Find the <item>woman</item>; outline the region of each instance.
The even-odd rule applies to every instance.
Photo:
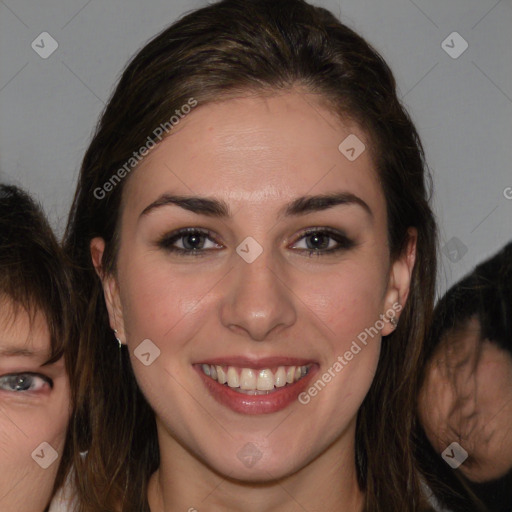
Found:
[[[69,278],[60,248],[40,208],[21,190],[12,186],[0,185],[0,452],[0,510],[7,512],[29,511],[40,512],[47,509],[54,491],[60,487],[70,464],[69,446],[65,444],[70,411],[70,395],[69,376],[72,354],[69,346],[71,318]]]
[[[446,293],[436,306],[433,327],[425,345],[426,362],[423,372],[419,397],[419,411],[421,422],[422,455],[420,459],[426,471],[434,472],[442,476],[443,485],[433,488],[441,503],[452,510],[470,510],[492,512],[509,512],[512,507],[512,441],[510,435],[512,414],[512,242],[495,255],[479,265]]]
[[[432,308],[436,262],[436,226],[429,206],[422,147],[414,126],[397,98],[394,77],[385,62],[366,42],[327,11],[300,1],[226,1],[191,12],[148,43],[128,65],[103,115],[84,159],[66,234],[65,248],[77,265],[75,284],[82,300],[78,413],[75,419],[76,452],[87,450],[87,457],[75,460],[82,511],[247,510],[412,511],[424,507],[410,439],[419,355]]]

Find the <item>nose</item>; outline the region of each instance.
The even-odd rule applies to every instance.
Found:
[[[271,255],[264,251],[254,262],[248,263],[240,258],[235,267],[230,273],[226,285],[226,292],[223,298],[220,314],[222,324],[234,332],[241,332],[255,341],[264,341],[270,338],[270,332],[276,333],[294,324],[297,316],[293,291],[286,285],[286,276],[283,268],[278,266],[275,261],[271,263]]]

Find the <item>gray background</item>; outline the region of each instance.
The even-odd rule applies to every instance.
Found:
[[[329,9],[362,35],[380,51],[394,72],[401,95],[422,137],[435,185],[434,208],[440,223],[442,252],[439,286],[440,292],[512,238],[512,0],[323,0],[313,2]],[[64,227],[81,160],[99,116],[127,60],[153,36],[185,12],[204,5],[200,0],[129,0],[44,0],[0,0],[0,180],[21,185],[42,202],[53,225],[60,236]],[[44,60],[30,45],[43,32],[48,32],[58,43],[57,51]],[[451,58],[442,47],[443,40],[456,51],[462,48],[455,38],[446,38],[455,30],[470,46],[457,58]]]

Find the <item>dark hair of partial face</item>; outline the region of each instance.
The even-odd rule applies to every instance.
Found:
[[[89,450],[87,460],[77,458],[84,498],[83,510],[111,509],[123,504],[119,510],[147,510],[146,487],[149,476],[159,465],[154,415],[139,391],[125,350],[120,359],[109,323],[100,282],[91,263],[89,244],[93,237],[102,237],[106,243],[102,272],[115,273],[121,200],[127,177],[105,194],[95,194],[153,135],[154,130],[192,98],[202,105],[246,94],[277,94],[292,90],[315,94],[320,102],[332,112],[359,125],[371,142],[369,149],[386,204],[389,247],[392,261],[402,254],[408,241],[408,227],[416,227],[418,234],[416,258],[409,297],[398,326],[383,346],[375,379],[359,411],[356,438],[356,464],[360,488],[366,493],[366,511],[420,511],[421,495],[411,442],[419,356],[433,307],[436,269],[437,229],[429,204],[430,181],[419,136],[397,94],[394,76],[382,57],[361,37],[326,10],[299,0],[227,0],[190,12],[150,41],[129,63],[103,113],[91,143],[85,155],[65,237],[66,252],[77,265],[74,284],[83,303],[79,308],[81,318],[79,408],[75,426],[77,448]]]
[[[501,348],[512,354],[512,241],[494,255],[478,265],[467,275],[449,289],[436,306],[434,314],[434,321],[425,345],[425,353],[428,358],[434,351],[446,332],[463,330],[472,317],[476,317],[479,321],[481,332],[481,338],[494,342]]]
[[[471,319],[477,318],[480,329],[480,343],[487,339],[512,355],[512,241],[491,257],[476,266],[474,270],[453,285],[439,301],[435,307],[432,327],[427,337],[424,349],[424,364],[420,384],[426,376],[426,365],[442,342],[459,333],[464,333]],[[432,484],[432,488],[441,504],[451,510],[461,510],[490,511],[502,510],[498,505],[501,500],[503,510],[510,510],[512,506],[512,497],[510,484],[512,480],[512,470],[505,476],[495,481],[479,484],[470,481],[458,472],[451,469],[432,448],[421,426],[418,431],[421,456],[418,457],[425,472],[438,474],[440,478],[437,483]],[[474,365],[477,365],[480,345],[475,356]]]
[[[13,322],[22,311],[28,314],[32,324],[37,314],[42,313],[50,332],[50,343],[48,359],[44,364],[50,364],[64,357],[67,372],[71,379],[73,365],[70,343],[71,336],[72,316],[70,278],[62,251],[55,236],[40,207],[33,201],[29,195],[17,187],[8,185],[0,185],[0,307],[6,307]],[[69,467],[70,457],[70,443],[66,442],[55,484],[55,490],[60,486]]]
[[[32,321],[38,312],[42,312],[50,330],[50,353],[47,363],[51,363],[63,356],[66,348],[69,324],[69,317],[66,313],[70,299],[69,274],[63,261],[63,255],[56,238],[40,207],[27,194],[17,187],[8,185],[0,185],[0,298],[11,302],[13,315],[21,308],[28,313]]]

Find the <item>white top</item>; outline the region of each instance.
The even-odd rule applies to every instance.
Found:
[[[448,509],[444,508],[440,505],[438,501],[435,497],[432,491],[422,478],[421,477],[420,481],[424,492],[427,497],[428,501],[432,507],[433,507],[436,512],[453,512]]]
[[[53,499],[50,505],[48,512],[75,512],[76,502],[74,498],[73,488],[71,478],[72,473],[69,473],[65,481],[63,486],[58,490]]]

